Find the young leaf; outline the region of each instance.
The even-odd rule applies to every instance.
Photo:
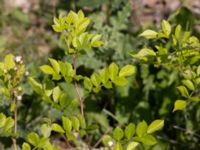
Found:
[[[60,95],[61,97],[62,92],[59,87],[60,86],[58,86],[54,88],[53,91],[53,98],[54,102],[56,102],[57,103],[59,99]]]
[[[49,139],[44,137],[40,139],[39,140],[37,144],[38,149],[39,148],[43,148],[47,146],[46,145],[49,143]]]
[[[146,122],[144,121],[143,121],[139,123],[136,128],[136,134],[140,137],[141,137],[146,134],[148,126]]]
[[[134,142],[130,142],[127,147],[126,150],[134,150],[139,144],[140,143],[136,142],[132,141]]]
[[[4,61],[4,65],[5,69],[9,69],[7,70],[14,68],[15,67],[14,56],[11,54],[9,54],[5,56]]]
[[[184,110],[186,106],[186,101],[182,100],[176,100],[174,106],[173,112],[177,111],[178,110]]]
[[[79,10],[77,14],[78,14],[78,18],[80,19],[84,18],[85,15],[84,14],[82,10]]]
[[[77,34],[79,35],[84,32],[85,32],[85,31],[87,28],[90,22],[90,19],[89,18],[85,18],[80,21],[79,22],[77,26]]]
[[[119,73],[119,77],[123,77],[128,76],[135,74],[136,70],[135,66],[131,65],[127,65],[122,68],[121,69]]]
[[[151,135],[146,135],[142,137],[141,138],[141,142],[146,145],[153,145],[157,143],[157,140],[155,139],[156,138]]]
[[[162,23],[162,29],[166,36],[169,37],[169,36],[171,32],[171,25],[169,24],[170,23],[165,20],[163,20]]]
[[[14,120],[10,117],[8,117],[5,122],[3,132],[5,133],[14,126]]]
[[[88,90],[90,91],[91,90],[93,86],[91,80],[90,79],[86,77],[84,80],[84,87]]]
[[[147,61],[147,58],[144,57],[151,57],[156,56],[156,54],[152,49],[148,48],[144,47],[146,48],[144,48],[141,50],[136,54],[131,54],[132,57],[146,61]]]
[[[61,126],[58,124],[54,123],[51,125],[51,129],[56,132],[63,133],[65,132]]]
[[[101,37],[101,35],[97,34],[92,38],[91,42],[91,46],[94,47],[100,47],[103,43],[104,42],[100,41]]]
[[[79,119],[80,125],[81,128],[84,129],[86,128],[86,125],[84,117],[80,114],[78,114],[77,117]]]
[[[161,129],[164,125],[164,120],[155,120],[148,126],[147,133],[150,134]]]
[[[127,127],[126,125],[125,132],[125,137],[128,139],[132,138],[135,133],[135,125],[132,123],[130,123]]]
[[[109,80],[108,82],[104,84],[104,87],[108,89],[112,88],[112,84]]]
[[[194,102],[199,102],[200,101],[200,97],[198,96],[192,96],[194,97],[190,97],[189,101],[190,100]]]
[[[66,117],[62,116],[62,121],[63,127],[67,133],[70,133],[72,129],[72,123],[70,119]]]
[[[176,40],[179,40],[180,35],[181,31],[181,26],[179,25],[177,25],[175,29],[175,34]]]
[[[101,82],[101,80],[98,74],[97,73],[93,73],[91,76],[91,80],[94,86],[99,86]]]
[[[31,148],[29,144],[25,142],[24,144],[23,142],[22,149],[23,150],[31,150]]]
[[[2,113],[0,113],[0,128],[4,126],[6,121],[6,116]]]
[[[77,131],[79,131],[80,124],[78,118],[74,116],[72,116],[71,119],[73,128]]]
[[[49,58],[49,60],[51,64],[53,67],[54,71],[58,74],[60,73],[60,67],[58,63],[55,59]]]
[[[100,72],[100,77],[103,84],[106,84],[109,79],[109,73],[108,68],[103,68]]]
[[[118,74],[119,69],[117,65],[115,63],[111,63],[109,66],[109,76],[111,80],[114,80]]]
[[[177,88],[179,91],[181,95],[182,96],[188,98],[189,96],[188,90],[187,90],[185,86],[178,86]]]
[[[123,86],[127,84],[128,82],[128,80],[124,77],[115,77],[113,81],[115,85],[116,84],[118,86]]]
[[[188,89],[193,91],[194,89],[195,91],[194,83],[193,85],[192,81],[188,80],[182,80],[182,82]]]
[[[38,135],[36,133],[32,132],[30,133],[29,133],[27,137],[27,141],[33,145],[33,146],[37,147],[37,145],[39,141],[40,140]]]
[[[148,39],[152,39],[157,38],[158,33],[152,30],[147,30],[145,31],[138,36],[140,36],[144,37]]]
[[[53,73],[54,75],[54,71],[53,68],[47,65],[44,65],[40,67],[40,69],[43,73],[52,75]]]
[[[113,132],[113,136],[115,140],[119,141],[123,138],[124,134],[123,130],[119,127],[116,127]]]

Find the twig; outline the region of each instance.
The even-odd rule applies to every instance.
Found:
[[[13,143],[13,149],[16,150],[17,150],[17,141],[16,137],[17,131],[17,100],[15,97],[14,99],[15,106],[14,111],[14,135],[12,139]]]
[[[76,92],[79,98],[80,104],[80,111],[82,116],[84,116],[84,109],[83,111],[84,106],[83,102],[84,102],[83,98],[80,93],[80,90],[78,86],[76,81],[74,80],[73,84],[74,82],[74,86],[76,90]],[[76,69],[77,71],[76,65],[77,57],[75,53],[73,56],[73,63],[74,73],[76,76]]]

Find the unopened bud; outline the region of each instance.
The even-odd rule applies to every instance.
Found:
[[[108,146],[111,146],[109,147],[113,146],[113,141],[109,141],[108,144]]]
[[[8,73],[8,70],[4,69],[3,71],[5,74]]]

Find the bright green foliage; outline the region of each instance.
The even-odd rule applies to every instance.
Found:
[[[131,65],[127,65],[120,69],[119,68],[116,63],[111,63],[108,67],[101,69],[99,74],[97,73],[93,73],[90,78],[86,77],[84,80],[84,85],[88,92],[91,92],[92,90],[97,93],[98,92],[99,92],[102,86],[103,86],[108,89],[112,88],[113,86],[113,84],[117,86],[122,86],[126,85],[128,81],[127,80],[125,77],[133,75],[136,73],[136,69],[135,66]]]
[[[118,127],[115,128],[113,132],[113,139],[112,137],[108,135],[104,135],[103,137],[103,141],[102,141],[105,146],[112,146],[114,144],[114,148],[115,149],[121,149],[123,150],[125,146],[127,150],[128,149],[134,149],[140,144],[138,143],[142,143],[146,145],[153,145],[157,143],[157,141],[155,137],[151,134],[157,131],[162,129],[164,125],[164,120],[154,120],[150,125],[146,125],[148,124],[144,121],[140,122],[137,126],[135,124],[131,123],[126,126],[124,130],[122,128]],[[115,140],[116,142],[114,142]],[[124,142],[125,141],[127,142]]]
[[[27,143],[23,143],[22,148],[22,150],[31,150],[31,148],[29,144]]]
[[[146,122],[144,121],[143,121],[139,123],[136,128],[136,132],[137,136],[141,137],[145,134],[146,134],[148,126]]]
[[[86,17],[85,17],[84,13],[81,10],[77,13],[76,13],[72,11],[69,12],[67,16],[64,16],[60,15],[59,18],[54,18],[54,25],[52,26],[55,32],[62,32],[62,37],[63,35],[66,40],[68,52],[69,53],[77,53],[82,50],[85,49],[89,49],[93,47],[99,47],[103,44],[101,40],[101,35],[95,34],[91,34],[87,32],[86,31],[87,28],[90,22],[90,19]]]
[[[126,127],[124,133],[125,131],[125,135],[127,139],[131,139],[135,133],[135,125],[132,123],[131,123],[127,126]]]
[[[174,104],[174,107],[173,112],[179,110],[184,110],[186,106],[187,102],[186,104],[186,101],[182,100],[176,100]]]
[[[173,111],[179,110],[183,110],[186,106],[188,101],[199,102],[200,98],[199,89],[199,72],[200,50],[199,52],[200,44],[199,39],[196,37],[191,35],[191,33],[187,31],[186,32],[182,31],[181,25],[177,25],[174,30],[168,21],[164,20],[162,22],[162,31],[158,32],[151,30],[147,30],[143,32],[143,33],[139,35],[148,39],[154,39],[155,41],[159,41],[152,46],[146,46],[139,51],[139,52],[135,54],[131,54],[131,56],[142,61],[146,63],[153,63],[157,67],[161,67],[165,68],[169,70],[172,69],[177,69],[180,73],[181,78],[182,76],[182,84],[177,87],[177,89],[179,92],[182,100],[177,100],[174,107]],[[159,40],[164,40],[160,42]]]
[[[25,66],[23,63],[22,57],[20,56],[15,56],[11,54],[7,54],[4,59],[3,62],[0,62],[0,94],[5,95],[8,99],[9,109],[9,113],[14,113],[18,106],[17,105],[17,101],[19,101],[18,104],[20,102],[22,98],[23,92],[21,85],[22,82],[24,78]],[[15,115],[11,114],[14,116],[12,117],[6,116],[2,113],[0,113],[0,134],[3,136],[7,136],[16,137],[18,133],[16,132],[14,132],[15,121]]]
[[[152,47],[146,47],[144,48],[136,54],[131,54],[133,57],[147,62],[148,61],[152,62],[152,60],[154,60],[154,64],[157,65],[167,65],[171,66],[173,65],[181,67],[183,67],[184,63],[188,62],[189,59],[193,61],[189,62],[194,64],[194,63],[198,61],[200,58],[199,56],[200,52],[195,49],[200,47],[200,45],[199,41],[195,36],[191,36],[189,32],[184,32],[181,30],[181,26],[179,24],[175,29],[175,33],[172,32],[172,28],[170,24],[170,23],[163,19],[162,24],[162,31],[158,32],[156,32],[152,30],[147,30],[143,32],[143,33],[139,35],[142,36],[146,38],[147,39],[153,39],[157,40],[162,39],[166,39],[174,44],[172,44],[173,48],[173,51],[171,52],[165,47],[165,43],[159,45],[155,44],[153,48]],[[152,49],[152,48],[156,49],[156,51]]]
[[[58,124],[54,123],[51,125],[51,129],[56,132],[63,133],[65,132],[61,126]]]
[[[113,132],[113,136],[116,141],[119,141],[123,138],[124,134],[123,130],[121,128],[117,127],[116,127]]]
[[[130,142],[127,147],[126,149],[129,150],[133,150],[140,144],[137,142]]]
[[[158,33],[152,30],[147,30],[145,31],[139,35],[146,38],[149,39],[157,38]]]
[[[50,143],[49,138],[43,137],[39,137],[38,134],[34,133],[36,132],[32,132],[27,135],[27,140],[30,144],[34,146],[35,150],[37,148],[45,150],[57,150],[59,149],[55,147]],[[30,146],[28,143],[23,143],[22,149],[24,150],[28,149],[27,150],[31,147]]]
[[[164,125],[164,120],[156,120],[154,121],[148,126],[147,133],[154,133],[156,131],[161,129]]]
[[[7,117],[2,113],[0,113],[0,132],[2,135],[9,136],[11,135],[13,126],[14,126],[14,121],[11,117]]]
[[[60,114],[60,118],[56,118],[62,121],[62,123],[58,123],[57,121],[48,118],[48,121],[39,126],[39,132],[30,132],[27,136],[26,141],[22,146],[23,150],[37,149],[48,150],[56,150],[59,149],[51,144],[51,133],[65,136],[66,140],[75,143],[77,139],[85,142],[92,132],[98,129],[98,125],[86,121],[83,110],[84,108],[84,98],[91,94],[98,93],[103,87],[109,89],[115,86],[125,86],[128,82],[127,77],[132,76],[136,74],[136,68],[134,65],[128,64],[120,68],[116,63],[112,62],[107,66],[103,68],[98,72],[93,72],[88,77],[81,74],[77,74],[77,59],[87,50],[100,47],[103,43],[101,40],[102,36],[94,33],[90,33],[86,31],[90,23],[90,19],[86,17],[82,11],[76,12],[71,11],[66,16],[61,14],[58,18],[54,18],[54,25],[51,25],[55,31],[61,33],[61,38],[66,44],[67,51],[65,54],[70,56],[73,58],[66,61],[57,60],[49,57],[49,64],[40,66],[40,70],[46,75],[45,80],[41,83],[32,77],[28,77],[28,81],[33,90],[40,96],[43,101],[51,105],[55,111],[55,112]],[[111,135],[104,135],[102,141],[105,146],[115,149],[113,150],[134,149],[141,143],[148,145],[156,144],[156,140],[152,133],[161,129],[164,125],[164,120],[156,120],[149,125],[144,120],[136,125],[131,123],[124,127],[116,127]],[[1,92],[9,97],[19,98],[22,94],[21,90],[19,90],[20,84],[22,81],[25,68],[22,61],[10,54],[8,54],[0,65],[0,78],[3,84]],[[167,21],[163,21],[162,26],[162,32],[157,32],[150,30],[145,31],[140,35],[149,39],[158,38],[169,38],[171,33],[171,26]],[[160,48],[159,53],[156,52],[151,48],[146,47],[137,54],[133,56],[147,62],[149,58],[154,58],[166,52],[165,48]],[[0,127],[4,133],[12,134],[13,132],[14,121],[11,117],[7,117],[3,114],[0,114]],[[194,81],[183,80],[184,87],[192,91],[196,85],[192,84]],[[77,95],[73,99],[70,95],[71,93],[66,90],[65,86],[70,86],[73,85],[75,89],[70,89],[71,91],[75,91]],[[10,111],[15,113],[15,108],[18,108],[16,102],[10,104]],[[123,11],[119,16],[122,21],[124,14],[127,17],[126,10],[121,10]],[[180,89],[180,93],[184,93],[183,96],[189,98],[189,93],[187,94]],[[196,38],[190,38],[191,42],[196,42]],[[123,29],[123,27],[117,27],[116,25],[117,30]],[[78,107],[80,107],[80,114],[78,111]],[[16,138],[17,132],[16,134],[12,137]]]

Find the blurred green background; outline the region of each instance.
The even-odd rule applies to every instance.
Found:
[[[159,29],[162,19],[167,19],[174,25],[181,24],[185,30],[189,30],[200,39],[200,0],[101,0],[18,0],[0,0],[0,54],[1,60],[8,53],[13,53],[17,55],[22,55],[27,65],[27,69],[31,76],[36,77],[45,82],[44,77],[37,67],[47,62],[49,56],[58,59],[66,59],[64,53],[66,48],[59,36],[52,30],[53,18],[61,12],[67,13],[71,10],[77,11],[81,9],[90,17],[92,22],[89,30],[103,35],[104,46],[99,49],[95,49],[80,57],[78,61],[78,73],[88,75],[114,61],[120,66],[130,63],[137,65],[137,76],[129,78],[129,83],[126,87],[115,88],[112,90],[104,90],[96,95],[91,95],[87,97],[85,102],[87,119],[89,123],[96,122],[101,126],[93,138],[94,143],[104,133],[113,126],[120,125],[122,126],[128,122],[132,122],[136,123],[145,119],[149,124],[152,120],[160,118],[165,119],[165,127],[157,136],[159,143],[152,147],[140,147],[137,149],[154,150],[196,150],[200,149],[200,105],[195,103],[190,105],[185,111],[181,112],[172,113],[173,104],[177,97],[176,87],[180,82],[180,78],[176,70],[167,70],[160,68],[156,68],[152,65],[140,64],[129,56],[129,52],[137,52],[143,45],[152,44],[146,42],[138,36],[144,29],[148,28]],[[27,131],[22,130],[21,138],[27,134],[27,132],[38,129],[41,122],[47,117],[51,118],[54,121],[60,118],[61,114],[43,102],[33,91],[27,83],[23,83],[24,93],[22,102],[19,112],[19,123],[21,128]],[[5,112],[8,105],[5,97],[1,96],[0,110]],[[0,142],[5,149],[9,147],[10,140],[0,136]],[[63,85],[63,88],[74,98],[71,85],[67,86]],[[64,148],[65,144],[59,138],[55,138],[53,142]]]

